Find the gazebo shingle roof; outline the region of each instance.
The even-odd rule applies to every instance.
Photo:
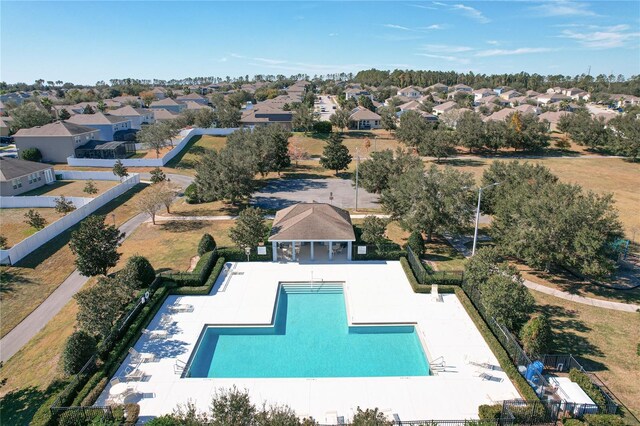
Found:
[[[269,241],[355,241],[355,236],[349,214],[347,211],[325,203],[300,203],[277,212],[273,224]]]

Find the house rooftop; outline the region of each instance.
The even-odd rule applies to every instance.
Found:
[[[104,125],[113,124],[130,121],[126,118],[115,115],[109,115],[99,112],[93,114],[78,114],[71,117],[66,122],[83,125]]]
[[[52,167],[51,165],[19,159],[6,157],[0,157],[0,181],[4,182],[39,171],[48,169]]]
[[[174,100],[170,98],[166,98],[164,99],[155,101],[150,104],[151,107],[174,106],[180,105],[179,103]]]
[[[326,203],[300,203],[276,212],[269,241],[355,241],[355,236],[349,213],[344,210]]]
[[[20,129],[14,136],[20,137],[21,136],[74,136],[97,131],[97,129],[65,121],[58,121],[44,125],[25,129]]]
[[[379,120],[382,118],[377,114],[364,107],[358,107],[353,110],[349,120],[353,121],[362,120]]]

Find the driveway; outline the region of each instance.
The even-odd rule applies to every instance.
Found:
[[[252,199],[253,204],[265,209],[281,209],[300,202],[315,202],[330,203],[341,208],[355,208],[355,189],[351,180],[329,178],[331,179],[316,179],[274,180],[258,192],[254,193]],[[358,208],[379,208],[378,195],[369,193],[360,187],[358,194]],[[329,199],[332,195],[333,200]]]

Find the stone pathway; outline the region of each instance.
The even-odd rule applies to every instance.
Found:
[[[576,295],[536,283],[529,280],[524,280],[524,284],[527,288],[559,298],[577,303],[613,310],[628,312],[633,312],[640,311],[640,305],[634,304],[630,304],[599,299]],[[464,245],[473,239],[462,236],[455,236],[445,235],[445,237],[453,247],[467,258],[471,256],[471,250]]]

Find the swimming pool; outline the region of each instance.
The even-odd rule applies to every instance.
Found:
[[[429,376],[429,368],[422,345],[413,325],[367,326],[348,327],[344,295],[341,284],[324,284],[320,290],[303,285],[282,285],[279,291],[273,327],[205,327],[190,363],[186,377],[234,378],[361,377],[408,376]]]

